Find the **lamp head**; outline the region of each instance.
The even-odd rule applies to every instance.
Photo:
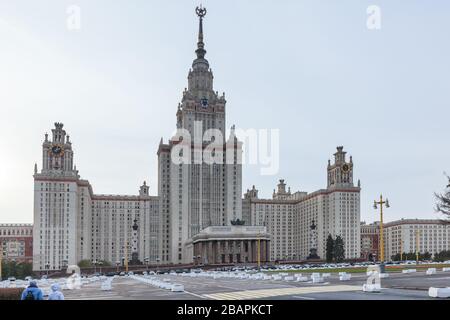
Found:
[[[376,209],[377,209],[377,204],[375,200],[374,203],[373,208]]]
[[[387,200],[386,198],[386,208],[389,208],[390,207],[389,202],[388,198]]]

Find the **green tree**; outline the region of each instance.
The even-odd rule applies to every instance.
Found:
[[[438,253],[435,253],[434,257],[434,261],[438,262],[442,262],[445,261],[450,260],[450,250],[444,250]]]
[[[345,257],[344,241],[343,240],[340,236],[337,236],[334,242],[334,251],[333,249],[334,254],[334,258],[337,263],[343,262]]]
[[[83,260],[79,261],[78,266],[78,267],[82,268],[86,268],[91,267],[93,266],[91,261],[86,259],[87,260]]]
[[[9,277],[14,277],[18,279],[23,279],[28,276],[33,276],[32,268],[32,264],[30,263],[23,262],[17,263],[16,261],[12,260],[2,260],[2,277],[3,279],[7,279]]]
[[[329,234],[326,243],[326,259],[327,263],[329,263],[333,261],[334,253],[334,241],[331,235],[332,234]]]
[[[396,254],[391,256],[391,260],[394,261],[400,261],[401,257],[400,253],[398,253]]]
[[[444,193],[440,194],[435,193],[436,201],[437,199],[436,207],[436,211],[440,212],[447,216],[450,220],[450,176],[446,175],[446,176],[448,180],[448,184]],[[450,221],[445,221],[449,222],[450,224]]]

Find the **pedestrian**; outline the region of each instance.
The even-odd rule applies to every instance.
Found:
[[[38,287],[37,283],[34,279],[29,282],[29,286],[23,291],[21,296],[21,300],[43,300],[43,293],[41,289],[39,288]]]
[[[64,300],[64,296],[63,294],[60,290],[60,285],[57,283],[55,283],[51,285],[51,289],[52,291],[49,295],[48,300]]]

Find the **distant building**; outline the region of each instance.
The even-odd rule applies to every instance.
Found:
[[[421,253],[429,252],[434,255],[434,254],[444,250],[450,250],[450,224],[444,223],[440,220],[436,219],[402,219],[396,221],[385,223],[384,228],[385,260],[390,260],[391,257],[402,251],[405,253],[414,253],[417,251]]]
[[[252,225],[267,226],[267,232],[271,235],[270,248],[270,256],[272,260],[304,260],[310,253],[311,234],[310,229],[313,222],[317,225],[317,253],[321,258],[325,258],[326,240],[329,234],[334,238],[339,235],[344,240],[345,254],[346,259],[353,259],[360,258],[360,183],[353,184],[353,161],[351,156],[348,162],[343,148],[338,146],[333,165],[329,160],[327,169],[328,177],[327,188],[310,193],[304,192],[291,192],[290,187],[287,191],[284,180],[280,180],[277,191],[274,190],[272,199],[258,199],[258,191],[254,187],[245,194],[242,205],[243,210],[242,217]]]
[[[361,257],[367,260],[376,261],[379,257],[379,222],[375,222],[371,224],[366,224],[365,222],[361,222],[361,232],[360,230],[361,238]]]
[[[33,224],[0,224],[0,254],[2,255],[2,259],[7,260],[14,260],[18,262],[31,262],[33,258]]]

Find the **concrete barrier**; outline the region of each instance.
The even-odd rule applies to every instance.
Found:
[[[173,284],[172,288],[171,289],[172,292],[184,292],[184,285],[180,284]]]
[[[351,274],[344,273],[340,275],[339,278],[340,281],[347,281],[351,280]]]
[[[430,287],[428,293],[430,297],[437,298],[450,298],[450,287],[444,288],[440,288]]]
[[[416,271],[416,269],[406,269],[401,271],[403,272],[401,273],[415,273]]]
[[[321,274],[317,273],[313,273],[311,276],[311,279],[313,283],[322,283],[324,282],[324,278],[319,275]]]
[[[279,275],[273,275],[272,278],[274,280],[280,280],[283,278]]]
[[[272,278],[272,276],[268,275],[264,275],[263,278],[263,280],[271,280]]]
[[[299,282],[307,282],[308,280],[309,279],[305,276],[299,276],[301,277],[296,277],[296,280],[294,281]]]
[[[112,286],[111,281],[105,280],[107,281],[103,281],[101,285],[101,290],[104,291],[110,291],[112,290]]]
[[[362,287],[363,292],[379,292],[381,291],[381,287],[380,284],[363,284],[363,289]]]
[[[442,268],[442,271],[445,272],[450,272],[450,267],[446,267]]]
[[[323,273],[322,276],[324,278],[326,278],[331,277],[331,273]]]
[[[294,281],[294,277],[292,276],[287,276],[283,278],[285,279],[283,280],[288,281]]]
[[[388,278],[389,276],[389,274],[387,273],[380,273],[379,276],[379,278]]]
[[[431,275],[436,274],[436,268],[428,268],[426,272],[426,275]]]

